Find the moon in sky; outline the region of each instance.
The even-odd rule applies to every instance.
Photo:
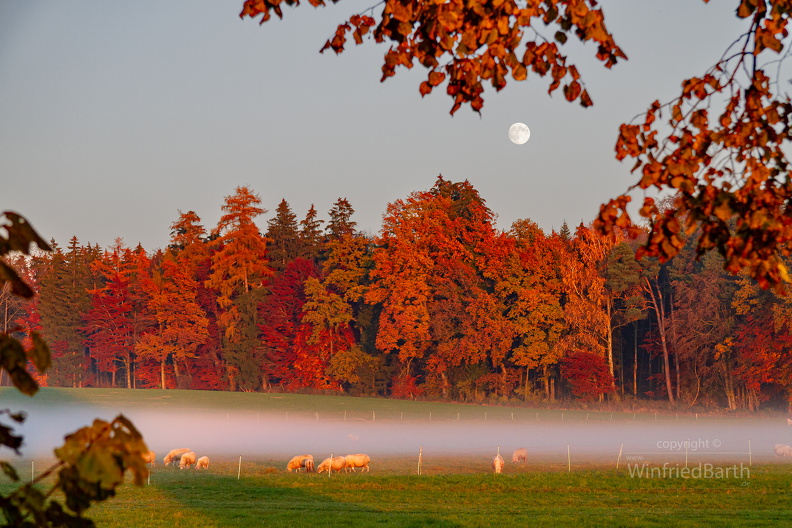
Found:
[[[508,132],[509,138],[513,143],[520,145],[525,143],[529,140],[530,136],[530,130],[528,126],[523,123],[518,122],[511,125]]]

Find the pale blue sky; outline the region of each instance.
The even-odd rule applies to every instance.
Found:
[[[260,194],[268,211],[258,222],[262,230],[283,197],[301,220],[313,202],[323,220],[337,197],[348,197],[360,228],[377,234],[387,203],[432,186],[439,172],[452,181],[470,180],[498,217],[498,226],[505,229],[517,218],[531,218],[546,231],[593,220],[601,204],[625,190],[636,178],[612,156],[619,124],[644,112],[653,99],[667,100],[678,94],[681,79],[705,72],[746,26],[733,15],[738,1],[704,3],[696,0],[602,0],[606,21],[630,59],[607,71],[594,58],[594,46],[571,45],[595,105],[587,110],[565,101],[560,90],[548,98],[546,81],[530,74],[527,82],[512,82],[499,94],[488,88],[481,117],[465,107],[450,117],[451,100],[441,89],[422,99],[417,89],[426,72],[418,66],[380,84],[380,65],[387,47],[369,42],[338,55],[317,52],[346,16],[375,4],[373,0],[348,0],[316,10],[307,4],[285,10],[285,18],[264,23],[238,17],[242,0],[138,0],[134,2],[87,0],[7,0],[0,3],[0,210],[12,209],[26,216],[44,237],[65,246],[71,236],[106,247],[120,236],[129,247],[141,243],[149,252],[165,246],[179,211],[195,210],[209,231],[220,217],[223,199],[243,184]],[[519,120],[533,131],[529,142],[518,147],[507,139],[508,126]]]

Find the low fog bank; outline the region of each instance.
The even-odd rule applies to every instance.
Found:
[[[492,456],[499,448],[506,457],[517,447],[527,447],[530,457],[566,458],[568,449],[574,459],[606,462],[615,461],[621,450],[623,458],[660,463],[686,456],[733,461],[773,459],[773,444],[792,444],[792,427],[778,419],[736,420],[718,419],[681,423],[672,421],[644,422],[588,422],[580,423],[489,421],[410,421],[318,420],[260,413],[201,412],[193,410],[174,409],[169,412],[146,410],[127,410],[123,412],[136,425],[159,460],[171,449],[188,446],[200,455],[219,456],[245,456],[249,458],[287,458],[295,454],[312,453],[318,459],[334,454],[365,452],[373,456],[417,455],[420,447],[425,455],[462,456]],[[62,444],[63,437],[97,418],[110,420],[117,414],[101,408],[85,407],[64,412],[56,409],[31,409],[25,424],[14,429],[25,436],[22,458],[50,456],[53,448]],[[14,456],[9,450],[4,456]]]

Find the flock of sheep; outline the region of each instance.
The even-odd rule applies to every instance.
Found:
[[[356,473],[356,468],[361,468],[366,471],[370,471],[369,463],[371,459],[367,454],[352,454],[344,456],[329,457],[322,461],[316,469],[317,474],[326,471],[331,472],[334,470],[339,473],[342,469],[346,472],[352,471]],[[314,459],[312,455],[308,454],[294,456],[288,463],[286,469],[289,471],[314,471]]]
[[[286,469],[290,472],[304,471],[321,473],[325,471],[331,472],[350,471],[356,472],[358,467],[363,471],[370,471],[369,464],[371,460],[367,454],[352,454],[344,456],[329,457],[325,459],[315,468],[313,455],[307,454],[294,456],[288,463]],[[178,462],[179,469],[189,469],[192,465],[196,470],[209,468],[209,456],[203,456],[197,459],[195,453],[190,448],[178,448],[170,451],[163,459],[163,463],[167,466]],[[792,457],[792,446],[777,443],[774,447],[775,455],[781,457]],[[518,448],[512,454],[512,463],[527,463],[527,448]],[[499,451],[491,461],[491,466],[495,473],[502,473],[505,463]],[[146,463],[154,467],[156,455],[154,451],[150,451],[142,457]]]
[[[208,469],[209,465],[209,456],[203,456],[197,459],[195,452],[188,448],[172,449],[163,459],[164,466],[175,464],[178,460],[180,469],[188,469],[193,465],[196,470],[201,469]],[[142,456],[145,463],[149,464],[153,467],[155,465],[156,455],[154,451],[150,451]]]
[[[351,471],[356,472],[358,467],[365,471],[370,471],[370,457],[365,454],[353,454],[335,457],[325,459],[316,469],[318,473],[335,471],[339,472],[343,469],[347,472]],[[203,456],[197,459],[195,452],[188,448],[172,449],[163,459],[164,466],[168,466],[178,462],[179,469],[188,469],[193,466],[196,470],[209,468],[209,456]],[[287,471],[314,471],[314,459],[311,454],[294,456],[287,464]],[[141,456],[146,464],[155,465],[156,455],[154,451],[150,451]]]

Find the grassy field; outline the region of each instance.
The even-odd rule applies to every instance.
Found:
[[[124,486],[116,498],[91,508],[87,515],[102,527],[187,527],[335,526],[418,527],[522,527],[542,523],[552,526],[776,526],[792,522],[792,476],[789,465],[778,463],[756,465],[720,478],[684,478],[672,475],[658,478],[636,478],[623,464],[618,470],[611,464],[591,465],[569,472],[561,465],[507,465],[505,474],[493,475],[479,458],[462,455],[428,460],[418,476],[414,457],[379,457],[371,474],[297,474],[284,471],[285,460],[274,458],[245,459],[240,466],[236,457],[214,457],[209,471],[181,470],[160,465],[152,468],[149,486]],[[340,419],[343,414],[395,421],[405,415],[418,419],[472,420],[510,420],[538,418],[542,420],[657,421],[654,415],[619,414],[567,411],[562,419],[559,411],[371,399],[277,394],[251,394],[175,391],[72,390],[47,389],[30,401],[1,389],[2,406],[12,408],[21,403],[62,408],[88,404],[117,411],[175,405],[237,413],[295,413]],[[663,416],[660,420],[696,420],[696,416]],[[11,487],[0,478],[0,487],[5,491]],[[24,479],[26,466],[19,466]]]

